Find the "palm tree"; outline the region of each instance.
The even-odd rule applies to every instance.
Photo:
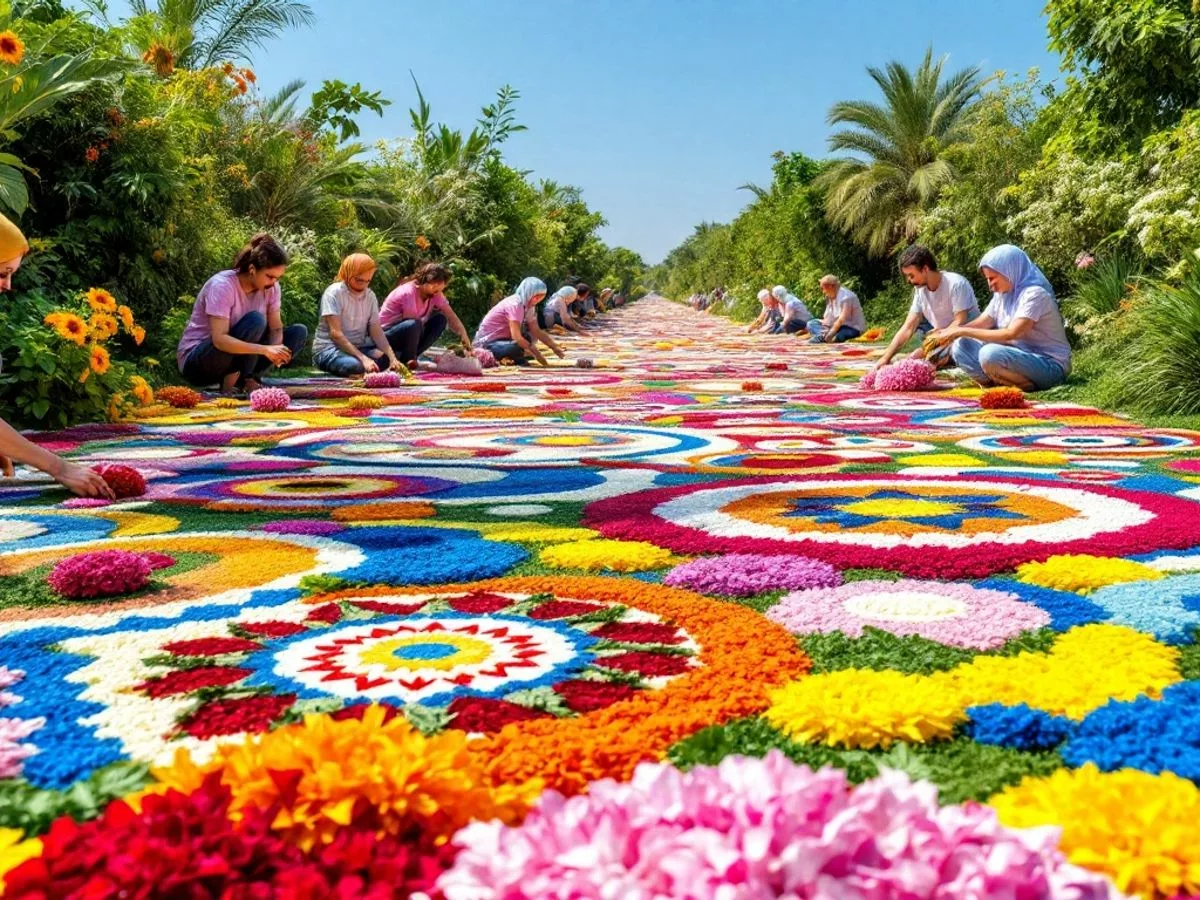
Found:
[[[133,17],[129,24],[134,43],[147,61],[155,64],[160,74],[166,75],[175,68],[200,69],[226,61],[248,61],[252,49],[261,47],[287,29],[311,25],[316,19],[310,4],[298,0],[153,0],[131,0],[130,6]]]
[[[964,140],[966,127],[986,83],[976,65],[942,79],[946,56],[934,62],[931,47],[914,73],[894,60],[882,70],[872,67],[867,70],[882,92],[884,102],[848,101],[835,104],[826,118],[831,125],[850,125],[830,136],[830,149],[856,155],[836,159],[820,180],[828,192],[827,213],[831,221],[864,245],[872,256],[882,256],[916,236],[923,211],[933,204],[942,188],[954,178],[954,170],[945,157],[948,149]]]

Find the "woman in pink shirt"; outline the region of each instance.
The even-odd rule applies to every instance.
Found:
[[[420,268],[413,279],[400,284],[386,298],[380,312],[380,321],[389,343],[398,359],[412,366],[420,355],[431,346],[443,332],[448,324],[468,350],[473,349],[470,336],[442,293],[452,276],[446,266],[438,263],[428,263]]]

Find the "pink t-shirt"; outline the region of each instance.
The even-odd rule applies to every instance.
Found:
[[[420,296],[420,287],[416,281],[410,281],[397,287],[386,298],[380,312],[380,323],[385,328],[397,322],[412,319],[419,319],[424,323],[435,310],[446,316],[450,310],[450,306],[443,294],[439,293],[427,299]]]
[[[478,327],[474,342],[480,344],[511,339],[510,322],[522,323],[527,318],[527,311],[523,301],[518,295],[512,295],[499,302],[489,310]]]
[[[209,316],[228,319],[231,328],[248,312],[260,312],[269,319],[271,312],[280,310],[281,290],[277,283],[268,289],[247,294],[243,294],[235,270],[225,270],[214,275],[205,284],[197,297],[191,315],[180,340],[177,355],[177,364],[181,371],[190,352],[202,342],[212,338]]]

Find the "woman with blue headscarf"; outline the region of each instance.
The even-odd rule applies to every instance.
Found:
[[[546,344],[561,359],[565,354],[540,327],[537,322],[536,305],[546,297],[547,287],[541,279],[528,277],[521,281],[514,294],[505,298],[492,307],[479,325],[473,344],[490,350],[497,360],[508,359],[521,364],[528,353],[543,366],[549,364],[536,346],[538,339]]]
[[[1071,351],[1056,298],[1049,281],[1023,250],[1008,243],[989,250],[980,261],[980,269],[993,293],[991,301],[980,316],[962,326],[952,326],[931,333],[930,337],[943,344],[952,341],[951,353],[956,365],[981,386],[1001,385],[1017,387],[1025,391],[1041,391],[1063,383],[1070,371]]]

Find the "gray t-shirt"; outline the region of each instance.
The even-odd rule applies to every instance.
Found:
[[[380,312],[377,298],[370,289],[358,294],[352,293],[342,281],[329,286],[323,295],[320,306],[320,318],[313,346],[314,354],[334,346],[325,317],[335,315],[339,317],[343,335],[356,347],[366,346],[370,339],[368,330],[372,321],[378,321]]]
[[[995,294],[983,313],[995,322],[997,328],[1003,329],[1019,318],[1028,318],[1036,324],[1023,338],[1013,341],[1011,345],[1019,349],[1053,359],[1063,367],[1065,373],[1069,373],[1071,365],[1071,349],[1056,299],[1040,287],[1028,287],[1015,300],[1010,293]]]
[[[865,316],[860,302],[855,293],[844,287],[840,287],[836,296],[833,300],[827,301],[825,312],[822,321],[827,328],[832,327],[842,313],[847,312],[841,325],[852,327],[861,333],[867,330]]]

